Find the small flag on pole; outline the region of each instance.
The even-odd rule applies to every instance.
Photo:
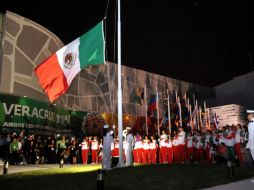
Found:
[[[217,130],[218,128],[219,130],[219,120],[217,115],[215,111],[214,115],[213,120],[214,118],[214,124]]]
[[[133,98],[134,102],[139,104],[142,105],[143,104],[144,96],[144,88],[136,88],[138,89],[134,90],[133,94]]]
[[[152,96],[149,102],[148,106],[148,110],[147,113],[148,111],[148,116],[154,116],[154,112],[155,112],[157,108],[156,107],[156,95],[152,95]]]

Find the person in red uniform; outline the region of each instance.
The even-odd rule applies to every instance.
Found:
[[[149,145],[150,152],[149,150],[150,157],[149,155],[152,164],[156,164],[157,156],[157,152],[158,146],[156,141],[154,137],[155,136],[151,136],[151,141]]]
[[[240,136],[241,131],[240,127],[241,127],[239,123],[238,125],[236,125],[234,129],[235,133],[235,141],[234,148],[238,159],[241,166],[243,165],[243,156],[241,150],[241,134]]]
[[[187,160],[188,162],[192,162],[194,153],[194,150],[193,137],[191,133],[192,132],[189,132],[187,138],[187,154],[186,152]]]
[[[142,159],[142,163],[145,164],[149,163],[150,158],[149,157],[149,150],[150,148],[148,136],[145,136],[145,139],[143,141],[143,150]]]
[[[196,130],[194,136],[195,150],[194,148],[195,153],[194,156],[195,154],[194,158],[195,156],[195,161],[200,162],[201,162],[202,158],[202,153],[203,153],[202,149],[202,145],[201,138],[202,138],[201,136],[201,132],[199,129],[197,132]]]
[[[103,139],[100,139],[98,152],[97,153],[97,159],[96,163],[102,163],[103,149]]]
[[[160,149],[160,155],[159,153],[160,157],[160,163],[166,163],[168,162],[167,157],[167,142],[168,144],[167,139],[167,135],[163,129],[162,134],[159,141]]]
[[[97,156],[99,149],[99,143],[97,139],[97,136],[94,136],[92,142],[91,143],[92,157],[92,164],[95,164],[98,160],[98,154]]]
[[[135,142],[135,144],[133,149],[133,161],[134,163],[138,163],[138,152],[137,152],[137,146],[136,146],[136,142]],[[135,138],[136,139],[136,138]],[[136,141],[136,140],[135,141]]]
[[[83,164],[87,164],[88,159],[89,147],[88,137],[86,137],[88,136],[84,137],[82,144],[81,142],[81,147],[82,161]]]
[[[137,157],[136,155],[137,164],[138,163],[142,163],[142,154],[143,150],[142,139],[140,135],[138,133],[136,136],[136,140],[135,145],[137,154],[136,152]]]
[[[173,163],[173,150],[172,139],[170,138],[170,134],[168,137],[169,139],[168,138],[167,149],[167,156],[168,162],[169,164]]]
[[[179,127],[178,140],[179,146],[179,150],[180,162],[184,163],[185,161],[186,163],[186,142],[185,133],[182,127]]]
[[[179,146],[178,135],[176,131],[174,131],[174,135],[172,143],[173,145],[173,159],[175,163],[179,163],[180,161],[179,150]]]
[[[211,164],[212,162],[212,134],[210,130],[207,130],[205,137],[204,152],[205,152],[204,157],[204,159],[207,164]]]
[[[114,141],[111,146],[112,153],[112,157],[119,157],[119,141],[118,136],[115,140],[114,138]]]

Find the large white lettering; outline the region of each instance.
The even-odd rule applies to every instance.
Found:
[[[58,114],[53,111],[48,110],[46,109],[34,107],[32,107],[29,106],[30,104],[25,105],[17,104],[12,104],[2,103],[4,111],[6,115],[18,116],[25,117],[30,117],[37,118],[43,120],[47,120],[52,121],[55,123],[63,125],[66,124],[70,124],[70,115],[68,114]],[[13,124],[5,123],[5,125],[12,125],[15,127],[20,125],[17,124]],[[33,106],[35,105],[33,105],[31,104]]]
[[[10,115],[11,111],[12,112],[14,105],[15,104],[11,104],[11,105],[8,110],[7,107],[6,103],[3,103],[4,110],[6,115]]]
[[[30,112],[29,114],[30,108],[28,106],[24,105],[22,107],[22,116],[26,116],[30,117]]]
[[[21,105],[17,104],[15,104],[14,113],[15,116],[21,116]]]
[[[39,112],[39,117],[40,119],[44,119],[44,116],[41,114],[44,113],[44,109],[40,109]]]
[[[38,111],[36,107],[34,107],[32,112],[31,117],[32,117],[36,116],[34,117],[38,118]]]
[[[48,119],[48,110],[45,110],[44,119]]]

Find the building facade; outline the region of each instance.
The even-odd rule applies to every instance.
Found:
[[[36,77],[34,74],[33,69],[50,55],[59,49],[64,46],[61,40],[50,31],[36,23],[28,19],[10,12],[6,12],[3,16],[2,35],[1,52],[2,50],[1,65],[1,69],[0,92],[4,93],[8,93],[20,96],[24,96],[43,101],[48,102],[47,98],[39,85]],[[191,98],[195,93],[196,99],[202,100],[215,97],[215,93],[214,89],[171,78],[124,66],[122,67],[123,113],[141,116],[146,116],[146,105],[149,103],[150,97],[158,92],[159,94],[159,106],[162,110],[163,99],[167,96],[167,88],[173,102],[176,90],[180,97],[187,93]],[[90,112],[104,112],[117,113],[117,65],[113,63],[107,62],[106,64],[98,66],[92,66],[81,71],[78,76],[74,79],[70,88],[67,93],[60,98],[56,103],[67,109],[72,109]],[[142,98],[137,102],[137,96]],[[141,96],[142,92],[147,97]]]

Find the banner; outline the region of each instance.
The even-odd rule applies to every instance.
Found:
[[[25,97],[22,97],[4,94],[0,94],[0,131],[13,131],[22,129],[27,130],[30,132],[34,132],[46,134],[63,133],[67,134],[70,133],[81,133],[82,129],[82,123],[87,113],[83,112],[70,110],[66,110],[58,106],[51,104],[39,101]]]

